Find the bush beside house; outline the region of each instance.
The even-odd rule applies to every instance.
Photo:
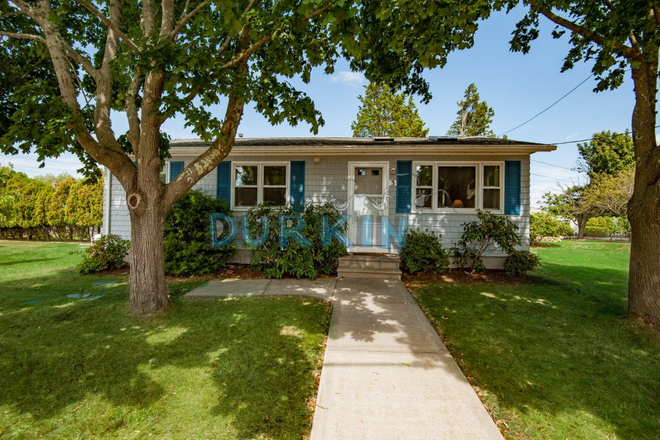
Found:
[[[443,247],[440,240],[442,235],[433,232],[414,230],[409,230],[406,235],[406,246],[400,252],[400,256],[401,262],[405,271],[411,274],[422,273],[440,273],[448,267],[449,263],[448,253]]]
[[[232,243],[216,248],[212,247],[211,240],[210,214],[215,213],[231,214],[226,203],[222,200],[193,189],[174,205],[168,214],[165,225],[165,239],[164,243],[165,261],[165,271],[167,275],[184,276],[206,275],[226,267],[227,263],[236,254],[236,246]]]
[[[339,257],[347,254],[345,246],[334,239],[329,243],[322,244],[323,217],[327,218],[327,225],[333,225],[342,219],[340,212],[330,203],[305,205],[303,213],[297,212],[290,206],[278,207],[261,204],[249,210],[247,216],[249,237],[243,237],[247,246],[253,248],[252,266],[261,271],[269,278],[280,278],[287,276],[315,278],[321,275],[329,275],[336,272]],[[308,247],[292,237],[281,243],[280,230],[285,228],[290,230],[299,229],[300,234],[310,243]],[[340,230],[346,233],[346,223]]]

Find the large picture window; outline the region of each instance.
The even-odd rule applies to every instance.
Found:
[[[274,206],[282,206],[286,204],[288,191],[288,164],[282,163],[267,163],[251,164],[235,163],[233,169],[233,183],[234,189],[233,206],[236,208],[249,208],[262,202],[266,202]]]
[[[414,167],[415,172],[414,187],[414,206],[417,211],[466,212],[482,209],[494,211],[501,211],[503,202],[503,163],[416,163]]]

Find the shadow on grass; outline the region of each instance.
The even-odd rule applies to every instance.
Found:
[[[174,398],[169,382],[188,383],[188,390],[180,389],[179,394],[208,393],[210,408],[180,403],[196,426],[178,426],[178,419],[159,422],[163,429],[180,429],[182,436],[200,436],[231,432],[238,438],[270,437],[275,438],[301,438],[309,427],[311,413],[305,401],[313,396],[315,378],[312,374],[319,360],[314,355],[329,323],[326,307],[314,301],[266,300],[174,302],[174,306],[162,316],[142,319],[127,315],[127,286],[97,286],[95,291],[104,293],[105,297],[92,302],[64,297],[63,285],[71,272],[63,271],[53,276],[30,279],[30,283],[41,286],[38,292],[19,290],[9,281],[1,283],[0,332],[0,405],[10,407],[16,422],[0,430],[0,435],[13,435],[11,425],[23,423],[30,428],[50,430],[86,402],[99,398],[107,404],[93,420],[79,420],[69,435],[84,432],[94,435],[111,434],[114,429],[142,429],[169,412]],[[43,299],[42,303],[28,307],[21,302],[27,295]],[[89,277],[90,292],[98,279]],[[147,421],[131,426],[142,417]],[[216,424],[218,415],[226,422]]]
[[[421,302],[440,327],[450,350],[459,358],[466,373],[485,392],[487,404],[494,413],[494,418],[507,420],[513,437],[586,438],[602,438],[614,435],[625,439],[656,438],[660,437],[660,377],[657,373],[660,362],[660,339],[657,332],[639,327],[625,319],[627,271],[621,270],[544,263],[544,271],[531,283],[518,286],[493,284],[463,285],[438,284],[421,290],[418,295]]]
[[[41,263],[43,262],[55,260],[55,258],[41,258],[37,259],[28,259],[17,261],[4,262],[0,262],[0,267],[7,266],[11,266],[23,264],[33,263],[37,263],[37,262]]]

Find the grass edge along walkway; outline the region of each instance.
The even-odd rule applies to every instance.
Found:
[[[414,295],[431,320],[505,436],[511,438],[585,438],[660,439],[660,339],[657,329],[641,326],[625,318],[628,251],[628,244],[572,241],[533,249],[540,255],[543,266],[527,281],[512,284],[481,282],[468,283],[436,282],[411,288]]]
[[[328,305],[309,299],[256,299],[193,301],[182,302],[179,295],[195,287],[200,283],[181,282],[171,286],[174,305],[167,313],[147,319],[127,315],[127,285],[125,276],[77,275],[73,268],[81,256],[70,253],[82,248],[75,244],[14,242],[0,241],[0,353],[0,437],[34,438],[43,437],[70,438],[108,437],[139,438],[151,435],[160,438],[300,438],[309,434],[316,381],[321,364],[330,315]]]

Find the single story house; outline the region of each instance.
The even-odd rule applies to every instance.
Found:
[[[237,138],[231,152],[215,171],[202,178],[194,188],[224,199],[228,202],[238,223],[250,207],[265,201],[276,205],[289,204],[297,207],[308,203],[331,202],[348,218],[349,253],[398,253],[398,247],[392,237],[403,227],[439,232],[446,247],[452,246],[461,236],[463,223],[477,219],[475,213],[479,208],[507,216],[518,225],[525,240],[520,249],[526,250],[529,246],[530,182],[530,155],[535,152],[556,150],[556,146],[502,139],[478,137],[380,138]],[[103,233],[130,238],[130,221],[123,188],[106,168]],[[173,140],[171,144],[171,157],[164,170],[163,180],[169,181],[209,145],[202,140]],[[502,265],[504,255],[495,253],[486,263],[489,268]],[[237,262],[249,262],[249,250],[239,247]],[[242,240],[239,226],[237,240]]]

